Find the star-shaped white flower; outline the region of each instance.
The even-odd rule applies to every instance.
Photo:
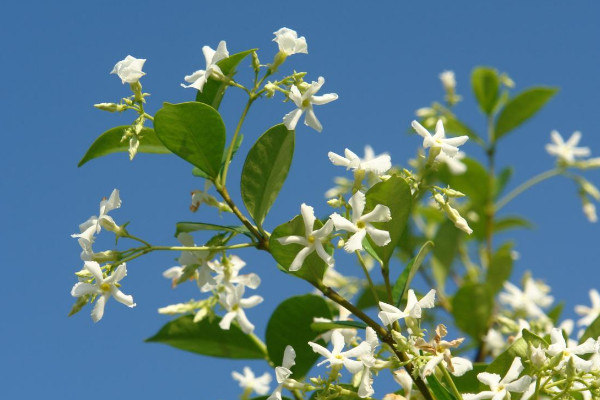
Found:
[[[110,74],[117,74],[120,79],[121,79],[123,84],[128,83],[133,83],[138,82],[141,77],[145,75],[142,69],[146,59],[138,59],[129,55],[126,58],[120,61],[116,64]]]
[[[551,132],[551,137],[552,143],[546,145],[546,149],[549,154],[556,156],[563,161],[570,164],[575,162],[577,157],[586,157],[590,155],[590,149],[587,147],[576,147],[581,138],[581,133],[577,131],[573,133],[571,137],[565,142],[560,134],[555,130]]]
[[[222,285],[227,286],[233,284],[238,284],[253,289],[260,287],[261,279],[257,274],[253,273],[241,275],[239,273],[246,264],[241,258],[235,255],[232,255],[221,261],[217,260],[207,262],[209,266],[216,273],[215,280],[217,285]],[[201,290],[205,291],[212,290],[213,287],[206,287]]]
[[[577,322],[577,326],[588,326],[595,320],[600,316],[600,295],[596,289],[592,289],[589,291],[589,295],[591,302],[591,307],[580,305],[575,305],[575,312],[583,317]]]
[[[350,253],[363,249],[362,242],[366,235],[368,234],[377,246],[386,246],[391,240],[389,232],[375,228],[370,224],[373,222],[386,222],[391,220],[391,213],[388,207],[380,204],[376,205],[372,211],[364,215],[363,213],[366,203],[366,197],[362,192],[358,191],[350,198],[349,203],[352,208],[352,222],[336,213],[330,216],[337,230],[343,230],[354,234],[344,244],[344,249]]]
[[[362,159],[350,150],[346,148],[344,153],[345,157],[344,157],[333,152],[328,152],[328,157],[334,165],[346,167],[349,170],[362,170],[368,172],[372,172],[377,175],[381,175],[388,171],[391,167],[391,159],[389,155],[385,153],[377,156],[375,156],[373,149],[369,146],[365,146],[365,157]]]
[[[220,294],[219,300],[221,304],[227,311],[218,325],[224,330],[229,330],[232,321],[236,319],[244,333],[248,334],[253,332],[254,326],[248,319],[244,311],[244,308],[251,308],[263,302],[263,297],[256,295],[251,296],[248,298],[242,298],[245,290],[245,285],[239,284],[236,286],[225,286],[226,290],[225,293]]]
[[[91,315],[94,322],[98,322],[103,317],[106,301],[112,296],[119,302],[131,308],[135,306],[132,295],[126,295],[120,291],[117,284],[127,275],[126,264],[119,265],[115,271],[109,276],[104,279],[100,265],[96,262],[90,261],[86,261],[83,266],[95,279],[94,283],[84,282],[79,282],[74,285],[71,291],[71,296],[78,297],[89,295],[97,295],[96,303],[92,311]]]
[[[256,377],[252,370],[248,367],[243,367],[243,375],[236,371],[232,371],[232,377],[239,382],[240,387],[244,388],[244,389],[253,391],[259,395],[266,395],[269,391],[272,378],[270,374],[266,372],[262,375],[260,377]]]
[[[287,345],[285,349],[283,358],[282,365],[275,368],[275,374],[278,385],[272,393],[266,400],[282,400],[281,392],[285,383],[292,380],[289,378],[292,373],[291,368],[295,364],[295,360],[296,354],[292,346]]]
[[[451,173],[455,175],[459,175],[465,173],[467,168],[465,164],[461,161],[465,156],[465,152],[459,151],[454,157],[450,157],[445,154],[447,153],[440,153],[436,159],[441,162],[445,163],[448,167]]]
[[[423,379],[434,373],[437,365],[441,363],[455,376],[461,376],[473,369],[472,363],[467,359],[460,357],[453,357],[449,348],[456,348],[464,341],[464,337],[450,341],[443,340],[447,333],[446,327],[442,324],[436,326],[436,334],[434,338],[431,342],[426,342],[423,338],[419,337],[415,345],[420,349],[432,356],[422,370],[421,375]]]
[[[196,269],[190,278],[196,280],[199,288],[206,291],[215,286],[216,282],[211,273],[214,272],[208,263],[208,259],[210,252],[206,250],[201,251],[183,251],[178,259],[180,266],[175,266],[170,268],[163,272],[164,277],[172,280],[174,286],[176,286],[177,282],[184,274],[186,267],[192,267]],[[185,247],[196,247],[193,237],[189,233],[181,232],[177,237],[178,241]]]
[[[562,330],[558,328],[553,328],[550,334],[551,338],[551,344],[546,351],[551,356],[555,356],[562,353],[563,356],[561,366],[565,365],[571,357],[576,369],[585,372],[589,372],[593,366],[593,362],[579,357],[581,355],[596,353],[598,349],[598,345],[594,339],[588,338],[583,344],[567,344],[562,334]]]
[[[379,341],[376,333],[371,327],[367,327],[365,334],[365,342],[369,344],[370,350],[361,355],[360,358],[364,366],[358,390],[359,397],[363,398],[372,396],[374,394],[374,390],[372,386],[372,376],[371,369],[375,364],[376,360],[375,355],[375,350],[379,345]]]
[[[378,302],[381,310],[378,314],[379,319],[387,326],[391,325],[397,320],[407,318],[420,319],[422,315],[422,309],[427,308],[433,308],[435,304],[435,289],[431,289],[425,296],[418,301],[413,289],[409,289],[407,296],[407,303],[405,309],[403,311],[392,305],[382,302]]]
[[[458,151],[458,147],[464,144],[468,140],[468,136],[461,136],[449,138],[446,138],[442,120],[438,120],[436,126],[436,130],[433,136],[419,122],[415,121],[412,122],[412,127],[423,139],[423,148],[435,147],[440,148],[442,153],[451,158],[457,155]]]
[[[498,374],[482,372],[477,375],[479,381],[489,386],[491,390],[487,391],[483,391],[477,394],[462,394],[463,400],[469,400],[490,399],[497,400],[510,399],[510,393],[524,393],[529,387],[533,380],[530,376],[525,375],[520,378],[518,378],[524,368],[521,362],[521,358],[517,356],[503,379]],[[529,392],[520,398],[523,400],[527,400],[530,396]]]
[[[293,30],[284,27],[273,33],[276,37],[272,40],[277,43],[279,48],[279,51],[283,53],[287,56],[295,54],[300,53],[308,54],[307,47],[306,39],[303,37],[298,38],[297,32]]]
[[[536,281],[529,276],[524,283],[523,291],[508,281],[504,283],[505,292],[500,293],[499,298],[500,302],[511,306],[517,312],[521,311],[525,312],[528,316],[536,318],[546,319],[547,317],[542,308],[547,307],[553,303],[553,297],[548,295],[550,288],[541,282]]]
[[[99,233],[102,227],[108,230],[115,231],[119,229],[119,228],[112,218],[107,213],[120,207],[121,203],[118,190],[115,188],[108,199],[104,198],[100,203],[99,214],[98,216],[93,216],[79,226],[80,230],[80,234],[72,234],[70,237],[77,238],[79,243],[82,248],[81,258],[85,261],[90,261],[92,253],[92,245],[95,239],[95,235]]]
[[[202,92],[204,86],[210,77],[216,74],[219,75],[223,75],[221,69],[216,63],[230,56],[227,50],[225,41],[221,41],[217,47],[216,51],[208,46],[203,46],[202,50],[206,61],[206,70],[198,70],[184,78],[186,82],[190,83],[190,85],[181,84],[182,87],[187,88],[194,88]]]
[[[344,339],[342,334],[336,330],[332,334],[331,341],[333,345],[332,351],[330,351],[324,347],[314,342],[307,342],[315,352],[327,358],[316,365],[320,366],[328,361],[329,366],[335,366],[339,368],[343,365],[347,370],[353,374],[355,374],[361,371],[364,365],[362,361],[351,359],[354,358],[359,358],[370,353],[370,345],[366,341],[361,343],[357,346],[345,352],[342,352],[344,345]]]
[[[288,236],[277,239],[282,245],[295,244],[299,244],[305,247],[297,253],[289,269],[291,271],[296,271],[301,268],[307,256],[316,251],[320,258],[327,263],[330,267],[334,265],[334,259],[326,251],[323,244],[329,242],[329,235],[332,233],[334,226],[333,222],[330,218],[319,230],[314,230],[314,224],[316,220],[313,207],[307,205],[303,203],[301,206],[301,214],[303,218],[305,229],[305,236]]]
[[[313,110],[313,105],[321,105],[326,104],[337,99],[338,95],[334,93],[331,93],[319,96],[315,95],[321,88],[325,81],[323,77],[319,77],[317,82],[313,81],[305,91],[301,93],[297,86],[293,85],[290,90],[289,99],[293,101],[298,108],[285,115],[283,121],[288,130],[294,130],[302,114],[306,112],[304,123],[321,133],[322,130],[322,125],[318,120]]]

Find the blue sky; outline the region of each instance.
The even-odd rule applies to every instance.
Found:
[[[143,88],[151,94],[147,109],[153,114],[163,101],[178,102],[192,100],[194,93],[179,86],[185,75],[205,66],[200,47],[226,40],[231,53],[258,46],[264,63],[277,52],[271,33],[284,25],[307,37],[309,54],[291,57],[288,67],[309,72],[309,79],[325,76],[324,93],[337,92],[340,100],[315,110],[325,128],[321,135],[301,125],[297,132],[296,155],[289,178],[266,224],[269,229],[298,213],[301,202],[315,205],[317,212],[327,213],[322,194],[342,171],[330,165],[326,153],[371,144],[377,152],[389,151],[395,164],[403,164],[418,149],[420,138],[406,133],[416,109],[444,96],[437,75],[446,68],[456,71],[459,92],[464,98],[456,113],[477,130],[484,128],[484,117],[477,111],[468,85],[471,68],[487,64],[509,73],[519,90],[534,84],[556,85],[562,89],[538,117],[506,138],[498,153],[499,165],[515,164],[516,174],[511,186],[552,166],[553,160],[543,149],[553,128],[568,136],[575,129],[583,132],[582,143],[600,155],[600,135],[597,120],[600,91],[600,26],[597,22],[600,6],[597,2],[407,2],[227,2],[60,2],[22,1],[4,5],[0,20],[3,59],[0,86],[0,128],[4,140],[1,163],[3,194],[1,198],[3,291],[4,316],[0,370],[4,376],[2,394],[8,398],[76,398],[85,393],[85,398],[234,398],[239,391],[230,377],[231,369],[241,370],[245,363],[205,358],[143,341],[169,319],[156,314],[156,308],[195,296],[190,287],[173,291],[159,274],[174,263],[175,254],[153,254],[130,264],[123,290],[133,294],[138,306],[132,311],[111,300],[101,323],[93,325],[86,310],[73,318],[65,318],[73,300],[68,294],[80,265],[78,244],[69,237],[86,218],[97,212],[98,201],[115,187],[121,190],[123,205],[114,218],[154,243],[173,244],[174,222],[204,217],[188,213],[189,191],[202,186],[184,162],[173,157],[140,155],[132,164],[123,153],[98,160],[78,169],[75,164],[98,134],[116,125],[129,123],[132,115],[113,115],[93,109],[92,104],[127,97],[129,89],[109,73],[115,63],[129,54],[147,59]],[[554,296],[567,302],[567,307],[588,302],[587,290],[598,282],[598,225],[587,224],[571,181],[556,179],[539,186],[506,207],[505,213],[529,213],[537,229],[515,234],[520,255],[514,281],[527,268],[552,285]],[[247,251],[240,254],[264,280],[259,292],[267,301],[250,315],[261,335],[269,313],[286,296],[310,290],[307,286],[279,273],[270,258]],[[290,107],[278,98],[261,102],[252,110],[243,131],[249,139],[279,122]],[[241,109],[240,96],[231,91],[223,105],[224,118],[230,130]],[[241,169],[240,159],[232,166],[233,176]],[[586,175],[600,183],[599,172]],[[241,151],[247,151],[252,142],[248,139]]]

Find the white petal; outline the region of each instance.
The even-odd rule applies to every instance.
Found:
[[[469,371],[473,369],[473,365],[471,361],[465,358],[459,357],[452,357],[451,360],[454,370],[452,373],[455,376],[460,376],[464,375],[467,371]]]
[[[332,355],[330,351],[324,347],[317,343],[312,342],[308,342],[308,344],[312,349],[314,352],[319,354],[328,359],[331,358]]]
[[[431,289],[424,297],[420,299],[418,303],[421,307],[422,308],[433,308],[435,304],[435,295],[436,291],[435,289]]]
[[[357,232],[358,228],[351,222],[337,213],[333,213],[330,217],[334,224],[336,229],[339,230],[343,230],[349,232]]]
[[[306,236],[310,235],[313,231],[314,223],[316,219],[314,213],[314,208],[303,203],[301,206],[301,214],[303,218],[305,229],[305,236]]]
[[[355,223],[360,219],[363,213],[366,202],[366,196],[360,191],[358,191],[350,198],[349,203],[352,208],[352,221]]]
[[[386,222],[391,220],[391,213],[389,208],[385,205],[377,204],[374,209],[370,212],[361,216],[360,220],[364,222]]]
[[[303,108],[302,103],[302,95],[299,90],[295,85],[292,85],[291,89],[290,87],[290,92],[288,96],[294,103],[297,107],[301,109]]]
[[[327,153],[330,160],[334,165],[339,166],[349,167],[350,165],[350,160],[347,159],[331,151]]]
[[[515,357],[511,365],[511,366],[504,377],[501,381],[503,383],[508,383],[512,382],[517,379],[517,378],[523,370],[524,368],[521,362],[521,361],[520,357]]]
[[[211,63],[214,64],[220,61],[225,58],[229,57],[229,54],[226,46],[226,42],[224,41],[220,41],[216,50],[212,58]]]
[[[522,393],[526,391],[532,382],[534,380],[529,376],[525,375],[519,379],[505,385],[506,390],[511,392],[515,392]]]
[[[421,137],[426,138],[430,138],[432,137],[428,130],[423,127],[420,123],[415,120],[413,120],[411,124],[411,125],[413,128]]]
[[[236,317],[237,313],[233,311],[225,314],[225,315],[219,323],[220,328],[224,330],[229,330],[232,320]]]
[[[244,333],[248,334],[252,333],[255,327],[248,319],[244,311],[241,308],[237,310],[237,320],[241,328]]]
[[[294,365],[295,365],[295,360],[296,354],[293,348],[293,347],[288,345],[285,349],[282,363],[282,367],[289,369]]]
[[[289,268],[289,271],[295,271],[299,270],[302,266],[307,256],[314,251],[314,247],[310,246],[304,248],[297,253],[292,263]]]
[[[93,261],[87,261],[85,262],[84,263],[84,268],[89,271],[96,280],[97,283],[100,283],[104,281],[101,269],[98,263]]]
[[[260,296],[258,295],[254,295],[250,297],[245,299],[241,299],[239,303],[241,307],[246,308],[251,308],[263,302],[264,299]]]
[[[371,160],[361,162],[361,168],[367,171],[370,171],[378,175],[384,174],[386,172],[391,168],[391,157],[386,154],[377,157]]]
[[[445,143],[452,146],[457,147],[462,145],[468,140],[468,136],[457,136],[459,137],[454,137],[445,139],[444,142]]]
[[[111,288],[111,293],[114,298],[119,302],[131,308],[135,307],[136,304],[133,301],[133,297],[130,295],[126,295],[120,291],[120,290],[113,286]]]
[[[478,380],[483,383],[491,387],[497,387],[499,382],[500,382],[501,377],[497,374],[482,372],[477,375]]]
[[[202,51],[204,55],[207,67],[211,65],[212,63],[213,58],[216,52],[211,47],[207,46],[203,46],[202,49]]]
[[[311,99],[311,103],[317,105],[322,105],[334,101],[338,99],[338,95],[335,93],[328,93],[330,94],[326,94],[319,96],[312,96]]]
[[[122,280],[127,274],[126,265],[125,263],[119,265],[115,271],[105,280],[105,282],[113,284],[118,282]]]
[[[90,294],[96,294],[100,293],[100,292],[96,286],[91,284],[82,282],[77,282],[73,287],[71,291],[71,295],[74,297],[79,297],[84,296]]]
[[[372,387],[372,380],[371,373],[369,368],[364,368],[363,373],[358,390],[358,396],[362,398],[368,397],[375,393]]]
[[[104,309],[108,295],[104,294],[105,295],[99,295],[97,298],[96,303],[92,311],[91,315],[93,322],[97,322],[102,319],[104,313]]]
[[[384,246],[391,242],[391,238],[389,232],[384,230],[377,229],[371,226],[372,225],[367,225],[366,230],[368,234],[378,247],[379,246]]]
[[[278,242],[283,245],[294,244],[299,244],[305,246],[309,246],[309,244],[306,238],[301,236],[285,236],[287,237],[282,237],[277,239]]]
[[[323,131],[322,130],[322,126],[318,119],[317,118],[312,107],[306,110],[305,121],[304,119],[304,124],[314,129],[319,132]]]
[[[332,353],[335,354],[340,354],[342,349],[343,349],[345,342],[343,336],[339,330],[333,330],[331,338],[331,342],[333,346]]]
[[[353,360],[346,358],[342,361],[347,370],[353,374],[355,374],[359,372],[363,369],[363,365],[361,361]]]
[[[346,242],[344,246],[344,250],[349,253],[352,253],[358,250],[362,250],[363,249],[362,242],[366,235],[367,231],[363,229],[364,230],[360,230],[352,235]]]
[[[324,225],[319,229],[313,232],[313,236],[318,239],[323,239],[330,235],[333,230],[334,226],[333,220],[329,219],[328,219]]]
[[[303,111],[303,110],[299,108],[294,110],[287,114],[283,117],[283,121],[288,130],[295,130],[296,128],[297,123],[301,116]]]
[[[326,252],[321,242],[316,242],[314,248],[316,249],[317,253],[322,260],[326,262],[329,267],[331,267],[334,265],[334,261],[333,257]]]

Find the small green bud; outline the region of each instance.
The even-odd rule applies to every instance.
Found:
[[[109,250],[101,252],[93,253],[92,257],[92,261],[95,261],[99,263],[104,263],[108,262],[117,261],[120,259],[120,253],[116,251]]]
[[[283,52],[279,51],[276,55],[273,62],[270,66],[270,69],[271,73],[275,73],[278,69],[285,61],[287,57],[287,54]]]
[[[94,104],[94,107],[101,110],[111,112],[121,112],[127,109],[127,106],[123,104],[109,103],[97,103],[99,104]]]
[[[254,71],[258,73],[260,69],[260,61],[259,59],[256,51],[255,50],[252,54],[252,64]]]
[[[77,298],[76,302],[75,302],[70,311],[68,315],[69,317],[79,312],[88,302],[91,296],[92,295],[84,295],[82,296]]]
[[[340,238],[338,242],[336,247],[339,249],[340,249],[344,247],[345,243],[344,239]]]
[[[335,208],[340,208],[344,203],[341,198],[335,198],[327,201],[327,204],[332,207]]]

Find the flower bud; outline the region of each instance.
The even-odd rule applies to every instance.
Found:
[[[340,208],[343,204],[341,198],[335,198],[328,200],[327,203],[330,206],[334,208]]]
[[[542,346],[538,347],[531,346],[529,349],[529,358],[534,366],[537,368],[541,368],[545,363],[547,359],[545,352],[545,350],[541,347]]]
[[[275,73],[278,69],[285,61],[287,57],[287,55],[285,52],[279,51],[276,55],[272,64],[271,63],[270,69],[271,73]]]
[[[126,105],[113,103],[99,103],[94,105],[95,108],[105,111],[112,112],[121,112],[125,110],[127,108]]]
[[[345,243],[344,239],[340,238],[338,242],[336,247],[339,249],[340,249],[344,247]]]
[[[92,254],[91,261],[95,261],[99,263],[104,263],[114,261],[118,261],[120,257],[120,253],[116,251],[108,250],[109,251],[105,251]]]

